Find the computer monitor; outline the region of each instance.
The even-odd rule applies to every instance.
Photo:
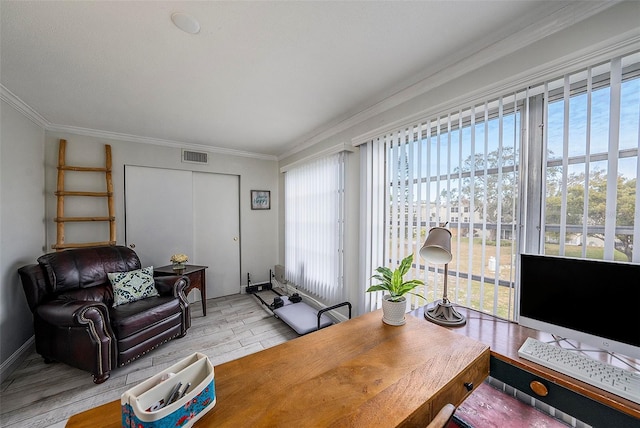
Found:
[[[640,264],[529,254],[522,254],[520,264],[519,323],[524,326],[581,342],[605,350],[622,354],[640,360]]]

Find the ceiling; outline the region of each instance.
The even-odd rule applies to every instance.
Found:
[[[124,139],[187,145],[206,149],[278,157],[293,152],[359,114],[425,80],[448,67],[498,46],[508,54],[503,41],[527,31],[529,43],[540,37],[540,23],[554,27],[544,35],[575,22],[575,9],[595,2],[522,1],[210,1],[188,2],[130,1],[58,1],[42,2],[1,0],[0,82],[6,99],[8,93],[40,117],[48,129],[99,134]],[[173,12],[186,12],[198,20],[202,29],[195,35],[183,32],[171,23]],[[554,15],[572,13],[574,22],[554,20]]]

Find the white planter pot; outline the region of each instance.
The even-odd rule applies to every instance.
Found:
[[[389,300],[390,296],[387,295],[383,297],[382,305],[383,313],[382,321],[389,325],[397,326],[404,325],[406,322],[405,316],[406,308],[406,300],[403,296],[400,301],[394,302]]]

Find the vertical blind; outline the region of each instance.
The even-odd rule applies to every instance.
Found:
[[[633,244],[640,235],[640,206],[636,202],[640,193],[638,156],[640,136],[640,54],[634,52],[563,76],[398,127],[373,138],[361,145],[361,187],[372,193],[362,197],[361,212],[362,230],[371,235],[361,238],[361,276],[370,280],[373,269],[380,265],[394,267],[407,255],[414,253],[414,265],[408,276],[424,280],[425,286],[419,291],[425,299],[412,298],[412,307],[421,306],[442,297],[443,267],[427,264],[417,255],[429,229],[445,223],[452,233],[453,260],[449,265],[449,299],[453,302],[509,319],[515,319],[514,302],[518,255],[521,251],[639,262],[640,252]],[[380,297],[372,296],[364,299],[367,311],[379,308]]]
[[[362,214],[371,225],[383,228],[381,240],[373,239],[366,251],[377,256],[376,263],[361,264],[365,274],[377,263],[395,267],[407,255],[414,254],[414,265],[408,276],[424,280],[425,284],[418,292],[423,298],[410,297],[413,308],[443,297],[443,266],[428,265],[418,257],[418,253],[430,228],[444,224],[451,230],[453,259],[449,266],[448,296],[451,301],[506,316],[513,305],[514,256],[516,220],[515,210],[518,187],[518,153],[520,141],[520,115],[516,108],[525,93],[513,94],[414,123],[375,138],[362,147],[362,179],[367,183],[382,179],[381,196],[368,201]],[[366,303],[371,311],[379,306],[379,296],[367,298]],[[374,213],[383,213],[382,221],[372,222]],[[374,176],[381,165],[385,175]]]
[[[542,88],[545,101],[544,154],[544,186],[543,217],[540,240],[540,252],[545,254],[640,263],[640,249],[633,245],[640,237],[640,207],[637,201],[640,194],[638,151],[640,147],[640,55],[636,53],[611,60],[545,83]]]
[[[335,302],[343,297],[344,175],[345,152],[343,152],[305,163],[289,170],[285,174],[285,275],[289,282],[311,294],[327,302]]]
[[[385,237],[384,232],[385,212],[382,208],[386,206],[385,199],[385,145],[383,141],[375,140],[368,143],[365,150],[360,150],[360,204],[361,210],[360,233],[360,246],[359,273],[361,278],[369,278],[369,280],[363,282],[360,292],[364,299],[358,313],[365,313],[381,307],[382,293],[365,293],[366,289],[371,285],[370,278],[378,266],[385,266],[384,253]]]

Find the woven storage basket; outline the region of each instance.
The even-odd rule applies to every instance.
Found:
[[[207,356],[200,353],[195,353],[127,391],[121,396],[122,418],[122,428],[142,428],[189,427],[216,405],[214,374],[214,368]],[[167,404],[171,392],[179,382],[181,386],[180,390],[184,389],[187,384],[191,385],[186,393],[171,404]]]

